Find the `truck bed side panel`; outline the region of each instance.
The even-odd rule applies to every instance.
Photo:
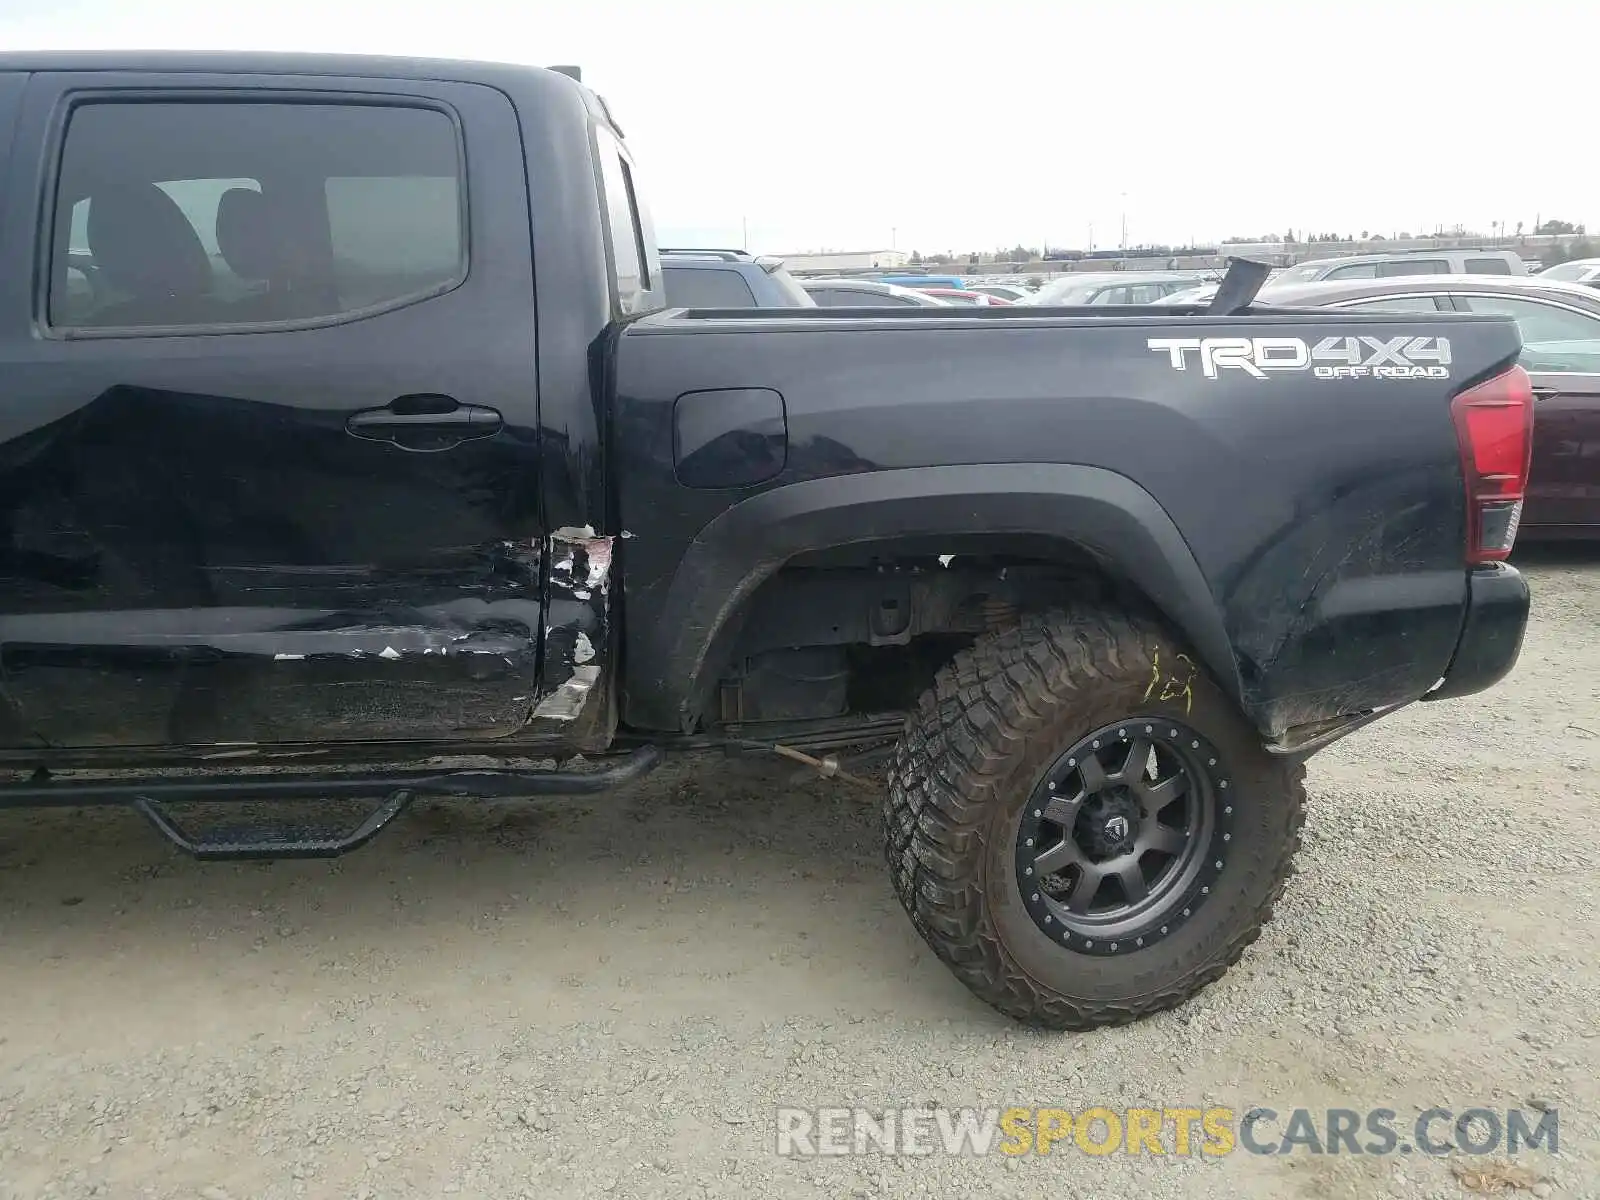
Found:
[[[656,532],[627,543],[626,596],[629,614],[627,720],[650,727],[686,720],[683,678],[700,667],[660,624],[671,594],[698,586],[683,574],[686,551],[714,533],[714,520],[760,493],[828,477],[962,464],[1082,464],[1123,475],[1148,493],[1180,529],[1232,649],[1233,663],[1207,662],[1265,732],[1414,699],[1443,675],[1460,632],[1466,586],[1463,566],[1464,500],[1448,398],[1467,383],[1511,362],[1519,346],[1510,323],[1392,314],[1286,314],[1224,319],[1007,315],[1007,319],[884,319],[861,314],[781,320],[668,314],[630,327],[619,344],[616,462],[623,526]],[[717,491],[684,489],[674,478],[672,408],[680,392],[711,388],[771,388],[783,394],[789,427],[783,473],[758,487]],[[1175,356],[1150,339],[1232,337],[1298,339],[1310,346],[1345,335],[1391,344],[1396,337],[1448,337],[1448,377],[1318,377],[1310,367],[1252,373],[1236,367],[1205,372],[1197,348]],[[1118,546],[1092,547],[1115,564]]]

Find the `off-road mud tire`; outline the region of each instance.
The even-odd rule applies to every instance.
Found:
[[[943,668],[910,717],[890,770],[884,813],[886,853],[894,887],[915,926],[937,955],[972,992],[1000,1011],[1037,1027],[1077,1030],[1127,1022],[1179,1005],[1222,975],[1258,936],[1288,880],[1305,816],[1304,765],[1265,752],[1259,735],[1230,700],[1153,620],[1125,613],[1083,608],[1024,616],[1012,627],[986,634]],[[1015,856],[1021,811],[1050,765],[1079,739],[1110,723],[1164,715],[1181,720],[1215,747],[1229,781],[1231,836],[1228,860],[1205,900],[1183,927],[1154,945],[1112,956],[1078,952],[1051,941],[1030,916],[1019,883]]]

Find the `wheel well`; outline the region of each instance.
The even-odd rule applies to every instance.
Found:
[[[1014,623],[1023,615],[1083,599],[1160,616],[1138,588],[1081,545],[1036,535],[962,535],[869,542],[802,554],[788,560],[755,591],[728,624],[711,676],[717,683],[702,714],[702,725],[724,727],[888,716],[909,710],[943,664],[984,632]]]

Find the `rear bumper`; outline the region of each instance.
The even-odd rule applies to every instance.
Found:
[[[1442,683],[1422,698],[1428,701],[1469,695],[1488,689],[1508,675],[1519,657],[1531,602],[1526,582],[1516,569],[1504,564],[1491,564],[1474,568],[1469,575],[1467,614],[1458,646]]]

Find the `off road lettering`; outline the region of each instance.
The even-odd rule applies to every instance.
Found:
[[[1225,371],[1238,371],[1254,379],[1265,380],[1273,372],[1309,372],[1317,379],[1448,379],[1452,359],[1448,338],[1410,335],[1388,337],[1335,335],[1322,338],[1313,347],[1298,337],[1147,338],[1147,347],[1152,351],[1167,354],[1171,367],[1185,373],[1197,365],[1204,378],[1216,379]]]

